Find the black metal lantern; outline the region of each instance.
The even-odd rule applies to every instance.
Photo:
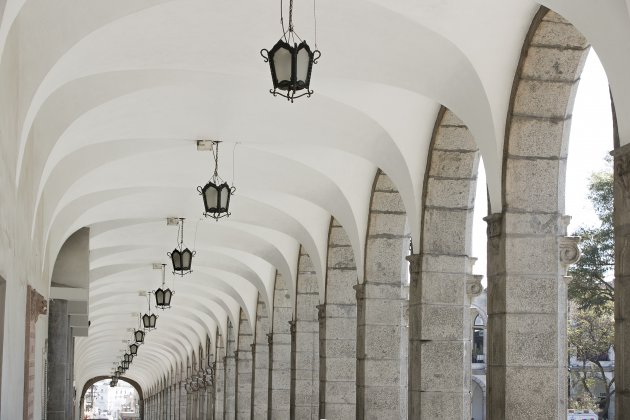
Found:
[[[162,284],[160,288],[153,292],[155,296],[156,302],[156,307],[160,309],[167,309],[171,307],[170,305],[171,299],[174,293],[171,289],[167,288],[165,284],[165,264],[162,264]]]
[[[133,360],[133,355],[132,355],[129,353],[125,353],[123,357],[123,360],[126,362],[131,363]]]
[[[176,248],[171,252],[166,255],[171,259],[173,268],[173,273],[183,276],[188,273],[192,272],[191,267],[192,259],[197,252],[192,251],[185,247],[183,241],[184,223],[184,219],[180,217],[178,227],[178,236],[177,240],[178,242]]]
[[[139,346],[137,344],[133,343],[129,346],[130,355],[131,353],[131,355],[136,357]]]
[[[121,363],[121,365],[125,371],[126,370],[129,368],[129,364],[131,364],[127,361],[123,360]]]
[[[142,316],[142,320],[144,328],[146,331],[150,331],[156,328],[156,325],[157,315],[147,313]]]
[[[144,330],[146,331],[150,331],[156,328],[156,321],[158,317],[158,316],[152,313],[151,312],[151,304],[150,306],[151,300],[150,296],[147,292],[148,308],[148,312],[144,314],[141,318]]]
[[[211,141],[211,149],[213,156],[215,167],[214,172],[210,180],[204,187],[198,186],[197,190],[203,198],[204,204],[204,216],[213,218],[217,220],[223,217],[229,217],[231,213],[229,211],[230,197],[235,193],[235,186],[230,187],[218,174],[218,155],[219,141]]]
[[[289,26],[285,32],[283,23],[283,35],[271,50],[264,49],[260,52],[265,62],[269,62],[273,85],[270,91],[274,96],[279,95],[292,102],[297,98],[304,96],[310,97],[313,93],[310,86],[312,67],[321,56],[321,52],[317,49],[317,43],[315,43],[315,51],[311,50],[308,44],[295,33],[292,19],[293,9],[293,0],[290,0],[289,13]]]
[[[136,344],[142,344],[144,341],[145,332],[143,330],[139,329],[134,331],[134,339]]]

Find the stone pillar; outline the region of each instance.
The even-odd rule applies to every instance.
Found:
[[[566,418],[567,396],[567,360],[566,337],[567,301],[566,268],[579,258],[578,238],[565,237],[569,218],[555,214],[504,211],[504,214],[494,214],[486,218],[488,225],[488,322],[487,403],[488,419]]]
[[[298,267],[295,329],[293,350],[292,383],[293,396],[291,400],[291,418],[319,420],[319,336],[318,310],[319,298],[317,276],[314,267],[308,254],[301,252]]]
[[[217,345],[215,369],[214,387],[215,389],[214,402],[215,420],[220,420],[224,419],[224,405],[225,399],[224,395],[225,383],[225,370],[224,366],[225,352],[223,345],[223,341],[221,336],[217,333]]]
[[[282,420],[290,418],[290,392],[291,370],[291,342],[290,321],[292,321],[292,308],[290,295],[283,277],[278,273],[276,277],[274,295],[272,335],[272,343],[270,347],[270,378],[269,383],[270,389],[269,420]]]
[[[443,418],[466,420],[471,419],[471,330],[470,309],[471,299],[482,291],[481,280],[482,276],[472,276],[472,269],[475,259],[462,255],[423,254],[409,256],[411,275],[410,300],[410,352],[412,356],[410,366],[410,418],[425,419]]]
[[[48,353],[47,358],[48,362],[47,385],[47,409],[46,418],[51,420],[72,418],[73,384],[72,370],[73,360],[72,355],[73,341],[68,312],[68,302],[64,300],[50,300],[49,305],[48,334]]]
[[[252,419],[252,375],[253,371],[252,354],[253,337],[250,326],[244,311],[241,309],[240,316],[238,338],[237,378],[236,401],[236,419]]]
[[[267,418],[269,394],[269,344],[268,339],[269,325],[266,306],[259,295],[257,306],[257,314],[255,334],[255,343],[252,347],[253,361],[253,369],[252,410],[251,418],[255,419],[263,419]]]
[[[236,351],[236,331],[229,319],[227,325],[227,340],[226,344],[225,371],[224,381],[225,381],[224,393],[225,403],[224,401],[225,420],[235,420],[236,400],[236,359],[239,355]]]
[[[327,267],[326,304],[318,306],[319,332],[319,376],[320,388],[319,393],[320,407],[319,418],[338,419],[351,419],[356,417],[356,297],[353,287],[357,282],[357,274],[353,251],[349,238],[341,225],[334,218],[331,222]]]
[[[377,418],[406,418],[407,388],[407,363],[403,348],[408,345],[407,334],[407,288],[403,286],[403,263],[408,247],[408,237],[405,233],[406,215],[399,193],[386,175],[379,173],[377,177],[370,210],[370,220],[366,250],[365,281],[355,286],[357,293],[357,416],[359,420]]]
[[[630,413],[630,361],[626,356],[630,355],[630,146],[626,145],[617,149],[612,153],[614,157],[614,224],[615,246],[615,346],[615,413]]]
[[[183,420],[187,419],[187,402],[188,398],[187,393],[185,386],[186,382],[182,379],[179,384],[179,420]]]
[[[47,308],[47,302],[45,298],[29,285],[27,288],[26,302],[25,323],[25,340],[24,375],[23,408],[23,420],[33,420],[34,409],[35,367],[35,359],[36,323],[39,315],[46,314]]]

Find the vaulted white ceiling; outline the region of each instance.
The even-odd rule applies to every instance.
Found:
[[[317,0],[317,41],[323,57],[313,70],[314,97],[292,103],[270,96],[271,76],[258,51],[272,46],[280,36],[279,1],[231,2],[212,0],[152,0],[87,2],[82,0],[7,0],[3,5],[0,33],[0,80],[15,80],[19,87],[15,157],[15,184],[31,205],[31,236],[41,238],[42,274],[48,277],[64,239],[83,226],[91,227],[90,337],[77,339],[76,362],[79,383],[109,371],[145,304],[138,291],[156,289],[161,277],[151,264],[167,262],[166,252],[174,248],[177,228],[166,225],[166,217],[186,217],[185,242],[197,250],[193,274],[175,280],[174,308],[160,315],[157,332],[151,332],[127,375],[147,389],[195,349],[218,329],[224,334],[228,318],[236,325],[241,307],[253,323],[259,294],[271,303],[276,270],[288,279],[294,293],[300,244],[313,260],[323,295],[330,216],[334,216],[347,230],[360,269],[363,265],[370,194],[377,167],[394,181],[404,202],[414,243],[419,243],[421,195],[428,149],[439,105],[447,106],[468,125],[480,148],[487,173],[490,200],[494,211],[501,208],[501,161],[506,117],[514,77],[525,35],[540,4],[527,0],[344,0]],[[630,43],[629,1],[548,0],[541,2],[570,19],[592,41],[609,75],[618,115],[630,115],[630,99],[627,73]],[[205,220],[196,186],[206,184],[212,169],[210,153],[196,151],[196,139],[221,139],[220,174],[237,187],[229,220]],[[296,31],[314,45],[313,2],[295,1]],[[630,123],[619,121],[621,140],[630,139]],[[6,57],[18,48],[18,67],[8,65]]]

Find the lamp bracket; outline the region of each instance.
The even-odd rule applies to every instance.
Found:
[[[138,296],[146,297],[147,296],[147,292],[145,291],[138,291]]]
[[[162,270],[162,264],[160,263],[153,263],[152,266],[153,269],[156,270]]]
[[[167,221],[167,226],[178,226],[179,224],[180,219],[176,217],[169,217],[165,220]]]
[[[220,141],[214,140],[197,140],[197,151],[212,151],[213,145],[219,142]]]

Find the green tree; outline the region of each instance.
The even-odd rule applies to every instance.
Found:
[[[600,227],[579,227],[573,234],[582,238],[581,249],[582,255],[579,261],[569,269],[569,273],[573,278],[568,287],[568,293],[569,299],[577,304],[580,309],[609,310],[610,306],[606,304],[614,301],[614,286],[610,279],[614,265],[613,209],[613,177],[611,172],[599,172],[592,175],[589,186],[589,198],[600,221]]]
[[[613,177],[611,172],[600,172],[592,174],[589,184],[589,197],[601,226],[579,227],[573,234],[582,238],[581,248],[582,254],[580,259],[568,272],[573,278],[568,287],[568,294],[571,304],[568,334],[569,354],[577,359],[582,366],[573,368],[571,374],[581,386],[580,402],[572,401],[570,405],[576,408],[588,408],[598,410],[600,418],[608,418],[608,410],[613,390],[614,380],[606,377],[607,365],[602,361],[607,360],[607,353],[614,345],[614,318],[613,314],[614,286],[612,279],[614,264],[613,207]],[[603,389],[605,397],[599,398]]]

